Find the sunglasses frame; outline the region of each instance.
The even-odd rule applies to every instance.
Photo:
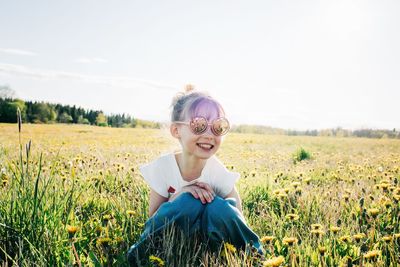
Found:
[[[207,131],[210,126],[210,128],[212,133],[216,136],[222,136],[228,133],[230,129],[230,124],[228,120],[224,117],[219,117],[215,119],[210,122],[204,117],[200,116],[195,116],[197,117],[193,117],[189,122],[181,121],[174,121],[173,123],[183,124],[188,125],[192,133],[196,135],[201,135]],[[227,123],[228,127],[226,131],[222,134],[218,134],[215,132],[214,125],[215,122],[222,119]],[[193,129],[194,121],[197,119],[204,119],[207,123],[206,128],[201,132],[197,132],[194,130]]]

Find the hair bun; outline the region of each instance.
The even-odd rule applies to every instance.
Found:
[[[185,93],[191,93],[193,90],[194,92],[195,86],[192,84],[186,84],[184,88],[185,89]]]

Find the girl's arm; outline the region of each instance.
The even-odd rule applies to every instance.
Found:
[[[151,217],[158,209],[161,204],[169,200],[166,198],[160,195],[155,191],[152,189],[150,189],[149,209],[149,217]]]
[[[241,200],[236,188],[236,186],[234,186],[233,190],[224,198],[235,198],[236,200],[236,206],[241,213],[243,214],[241,202]]]

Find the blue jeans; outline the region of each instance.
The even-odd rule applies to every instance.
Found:
[[[246,224],[242,215],[236,207],[236,200],[233,198],[223,199],[217,195],[211,203],[203,204],[189,193],[183,193],[171,202],[166,202],[162,204],[154,215],[146,222],[144,231],[137,243],[131,246],[128,252],[128,261],[132,264],[141,254],[145,249],[147,239],[160,233],[167,227],[173,224],[179,227],[185,234],[190,235],[198,233],[205,237],[212,247],[219,245],[224,241],[230,243],[239,248],[245,249],[246,244],[251,244],[258,252],[262,254],[262,247],[259,238]]]

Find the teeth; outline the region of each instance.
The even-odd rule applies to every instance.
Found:
[[[200,146],[202,148],[206,149],[210,149],[214,146],[210,144],[198,144],[198,146]]]

